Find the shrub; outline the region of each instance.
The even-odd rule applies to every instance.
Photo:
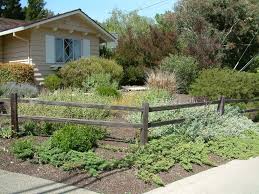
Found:
[[[141,66],[129,66],[124,69],[124,73],[123,78],[121,81],[121,85],[143,85],[145,83],[146,75],[143,67]]]
[[[55,90],[59,89],[61,86],[62,82],[61,77],[60,79],[57,75],[53,74],[54,75],[47,75],[49,76],[45,77],[44,82],[44,86],[50,90],[52,91]]]
[[[57,123],[39,122],[28,121],[24,123],[23,123],[22,127],[25,134],[28,135],[43,136],[47,136],[51,135],[57,130],[64,126],[66,124]]]
[[[115,87],[113,88],[117,88],[118,87],[118,83],[115,81],[113,81],[110,74],[106,74],[100,73],[102,74],[94,74],[88,77],[84,83],[83,81],[83,87],[85,91],[89,91],[96,88],[101,86],[104,87],[111,86],[111,85]]]
[[[178,90],[181,92],[187,92],[191,83],[192,83],[197,76],[198,72],[198,65],[195,59],[191,57],[182,56],[176,55],[171,55],[162,60],[161,65],[161,69],[164,71],[168,71],[174,73],[176,77]]]
[[[200,137],[207,141],[208,140],[216,138],[219,136],[239,136],[243,132],[248,129],[259,131],[259,127],[251,120],[239,112],[240,110],[239,108],[230,106],[226,106],[224,115],[220,116],[216,111],[218,107],[210,105],[212,106],[208,106],[189,108],[171,111],[167,111],[151,113],[149,117],[151,123],[152,122],[170,120],[174,119],[185,118],[185,121],[179,124],[171,125],[164,126],[152,129],[150,132],[150,136],[155,138],[163,136],[170,134],[182,134],[187,136],[193,139]],[[135,122],[139,122],[140,115],[133,112],[129,119]]]
[[[27,64],[11,63],[3,63],[5,64],[0,64],[0,83],[12,82],[23,83],[34,83],[34,71],[33,66]]]
[[[54,133],[51,139],[51,144],[52,148],[58,148],[65,152],[67,152],[70,150],[72,150],[84,152],[89,150],[94,146],[96,145],[97,140],[103,138],[104,136],[104,132],[102,129],[94,127],[86,126],[78,126],[68,125]]]
[[[100,86],[96,88],[96,91],[98,95],[102,96],[117,97],[117,98],[120,97],[120,93],[116,88],[109,86]]]
[[[32,159],[34,155],[34,148],[32,140],[26,139],[28,140],[19,140],[15,142],[12,146],[12,149],[11,149],[15,156],[19,158],[24,160],[27,159]]]
[[[2,96],[8,97],[13,93],[17,93],[19,97],[26,97],[30,98],[35,97],[37,96],[39,92],[37,88],[37,87],[34,86],[27,83],[22,83],[18,84],[13,82],[9,82],[2,85],[0,85],[0,89],[2,92]]]
[[[175,93],[177,89],[176,79],[174,74],[172,73],[164,72],[160,71],[154,72],[156,71],[152,71],[148,74],[147,85],[151,88],[164,89],[170,92],[171,93]]]
[[[6,139],[10,139],[12,137],[13,133],[12,129],[10,128],[5,128],[1,129],[0,127],[0,137]]]
[[[82,83],[87,80],[87,78],[93,74],[106,73],[111,75],[112,80],[114,80],[118,81],[122,78],[123,70],[121,66],[117,64],[114,60],[105,59],[96,57],[92,57],[90,58],[83,58],[76,61],[74,61],[67,63],[62,69],[61,67],[60,73],[64,86],[67,87],[69,86],[74,87],[82,88]]]
[[[223,69],[213,68],[215,69],[210,69],[202,71],[199,76],[192,85],[190,92],[193,96],[200,96],[207,97],[210,99],[218,99],[221,95],[229,98],[252,98],[259,95],[259,74],[257,73],[238,72],[233,70]]]

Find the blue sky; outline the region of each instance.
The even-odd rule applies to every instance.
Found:
[[[109,14],[113,8],[118,8],[127,11],[131,11],[137,9],[143,8],[158,3],[157,5],[144,9],[138,14],[150,17],[154,17],[156,13],[163,13],[167,10],[172,9],[174,4],[177,0],[163,0],[165,1],[159,0],[45,0],[47,3],[46,7],[51,10],[56,14],[61,13],[75,9],[81,8],[85,12],[91,17],[101,22],[108,18],[110,14]],[[21,0],[23,6],[27,4],[27,0]]]

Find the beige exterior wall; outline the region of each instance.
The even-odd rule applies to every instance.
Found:
[[[1,61],[1,57],[3,62],[24,62],[31,63],[35,68],[35,77],[37,82],[41,84],[44,79],[44,77],[54,72],[54,69],[50,67],[56,64],[46,64],[46,50],[45,46],[46,42],[46,35],[55,36],[55,37],[64,38],[80,39],[81,40],[86,39],[90,40],[90,56],[99,56],[99,51],[100,39],[96,30],[91,27],[84,19],[77,15],[73,15],[62,19],[47,23],[38,27],[25,31],[17,32],[16,35],[24,39],[29,40],[29,43],[23,40],[19,39],[15,37],[11,34],[0,37],[0,63]]]
[[[54,72],[52,66],[56,64],[46,64],[46,60],[45,41],[46,35],[49,35],[61,38],[84,39],[90,40],[90,52],[91,56],[99,56],[99,39],[92,29],[87,27],[87,25],[82,23],[81,19],[77,19],[73,16],[66,18],[53,22],[44,25],[37,28],[33,29],[31,35],[30,50],[32,58],[32,62],[35,66],[35,72],[36,80],[42,82],[44,77]]]
[[[22,40],[18,38],[13,36],[13,34],[10,34],[2,37],[2,44],[3,62],[7,63],[8,62],[28,62],[29,52],[29,45],[28,41],[24,41],[27,40],[30,40],[30,31],[24,31],[22,32],[16,33],[16,35],[24,39],[26,39],[24,40]]]

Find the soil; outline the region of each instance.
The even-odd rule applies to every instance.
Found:
[[[29,175],[46,179],[82,187],[99,193],[110,194],[138,194],[149,191],[157,187],[154,185],[148,184],[137,178],[135,169],[123,169],[106,172],[97,177],[91,177],[85,172],[80,171],[66,172],[61,169],[48,165],[34,164],[28,161],[22,161],[14,157],[9,150],[10,146],[16,139],[0,139],[0,169]],[[120,133],[116,130],[111,129],[109,132],[111,137],[99,142],[103,147],[95,149],[96,153],[107,159],[118,158],[123,158],[126,154],[122,149],[118,151],[108,149],[104,146],[114,146],[126,149],[129,145],[128,141],[125,141],[124,137],[131,138],[133,142],[137,132],[131,129],[120,129]],[[176,165],[167,172],[159,173],[164,183],[168,184],[181,179],[211,168],[211,166],[201,165],[193,165],[193,171],[188,172],[179,165]],[[218,157],[214,156],[210,156],[211,160],[217,165],[224,163],[226,162]],[[32,137],[38,142],[42,142],[48,139],[45,137]]]

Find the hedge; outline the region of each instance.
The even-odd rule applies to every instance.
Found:
[[[0,84],[3,83],[9,82],[26,83],[34,83],[34,70],[32,65],[17,63],[0,63]]]

